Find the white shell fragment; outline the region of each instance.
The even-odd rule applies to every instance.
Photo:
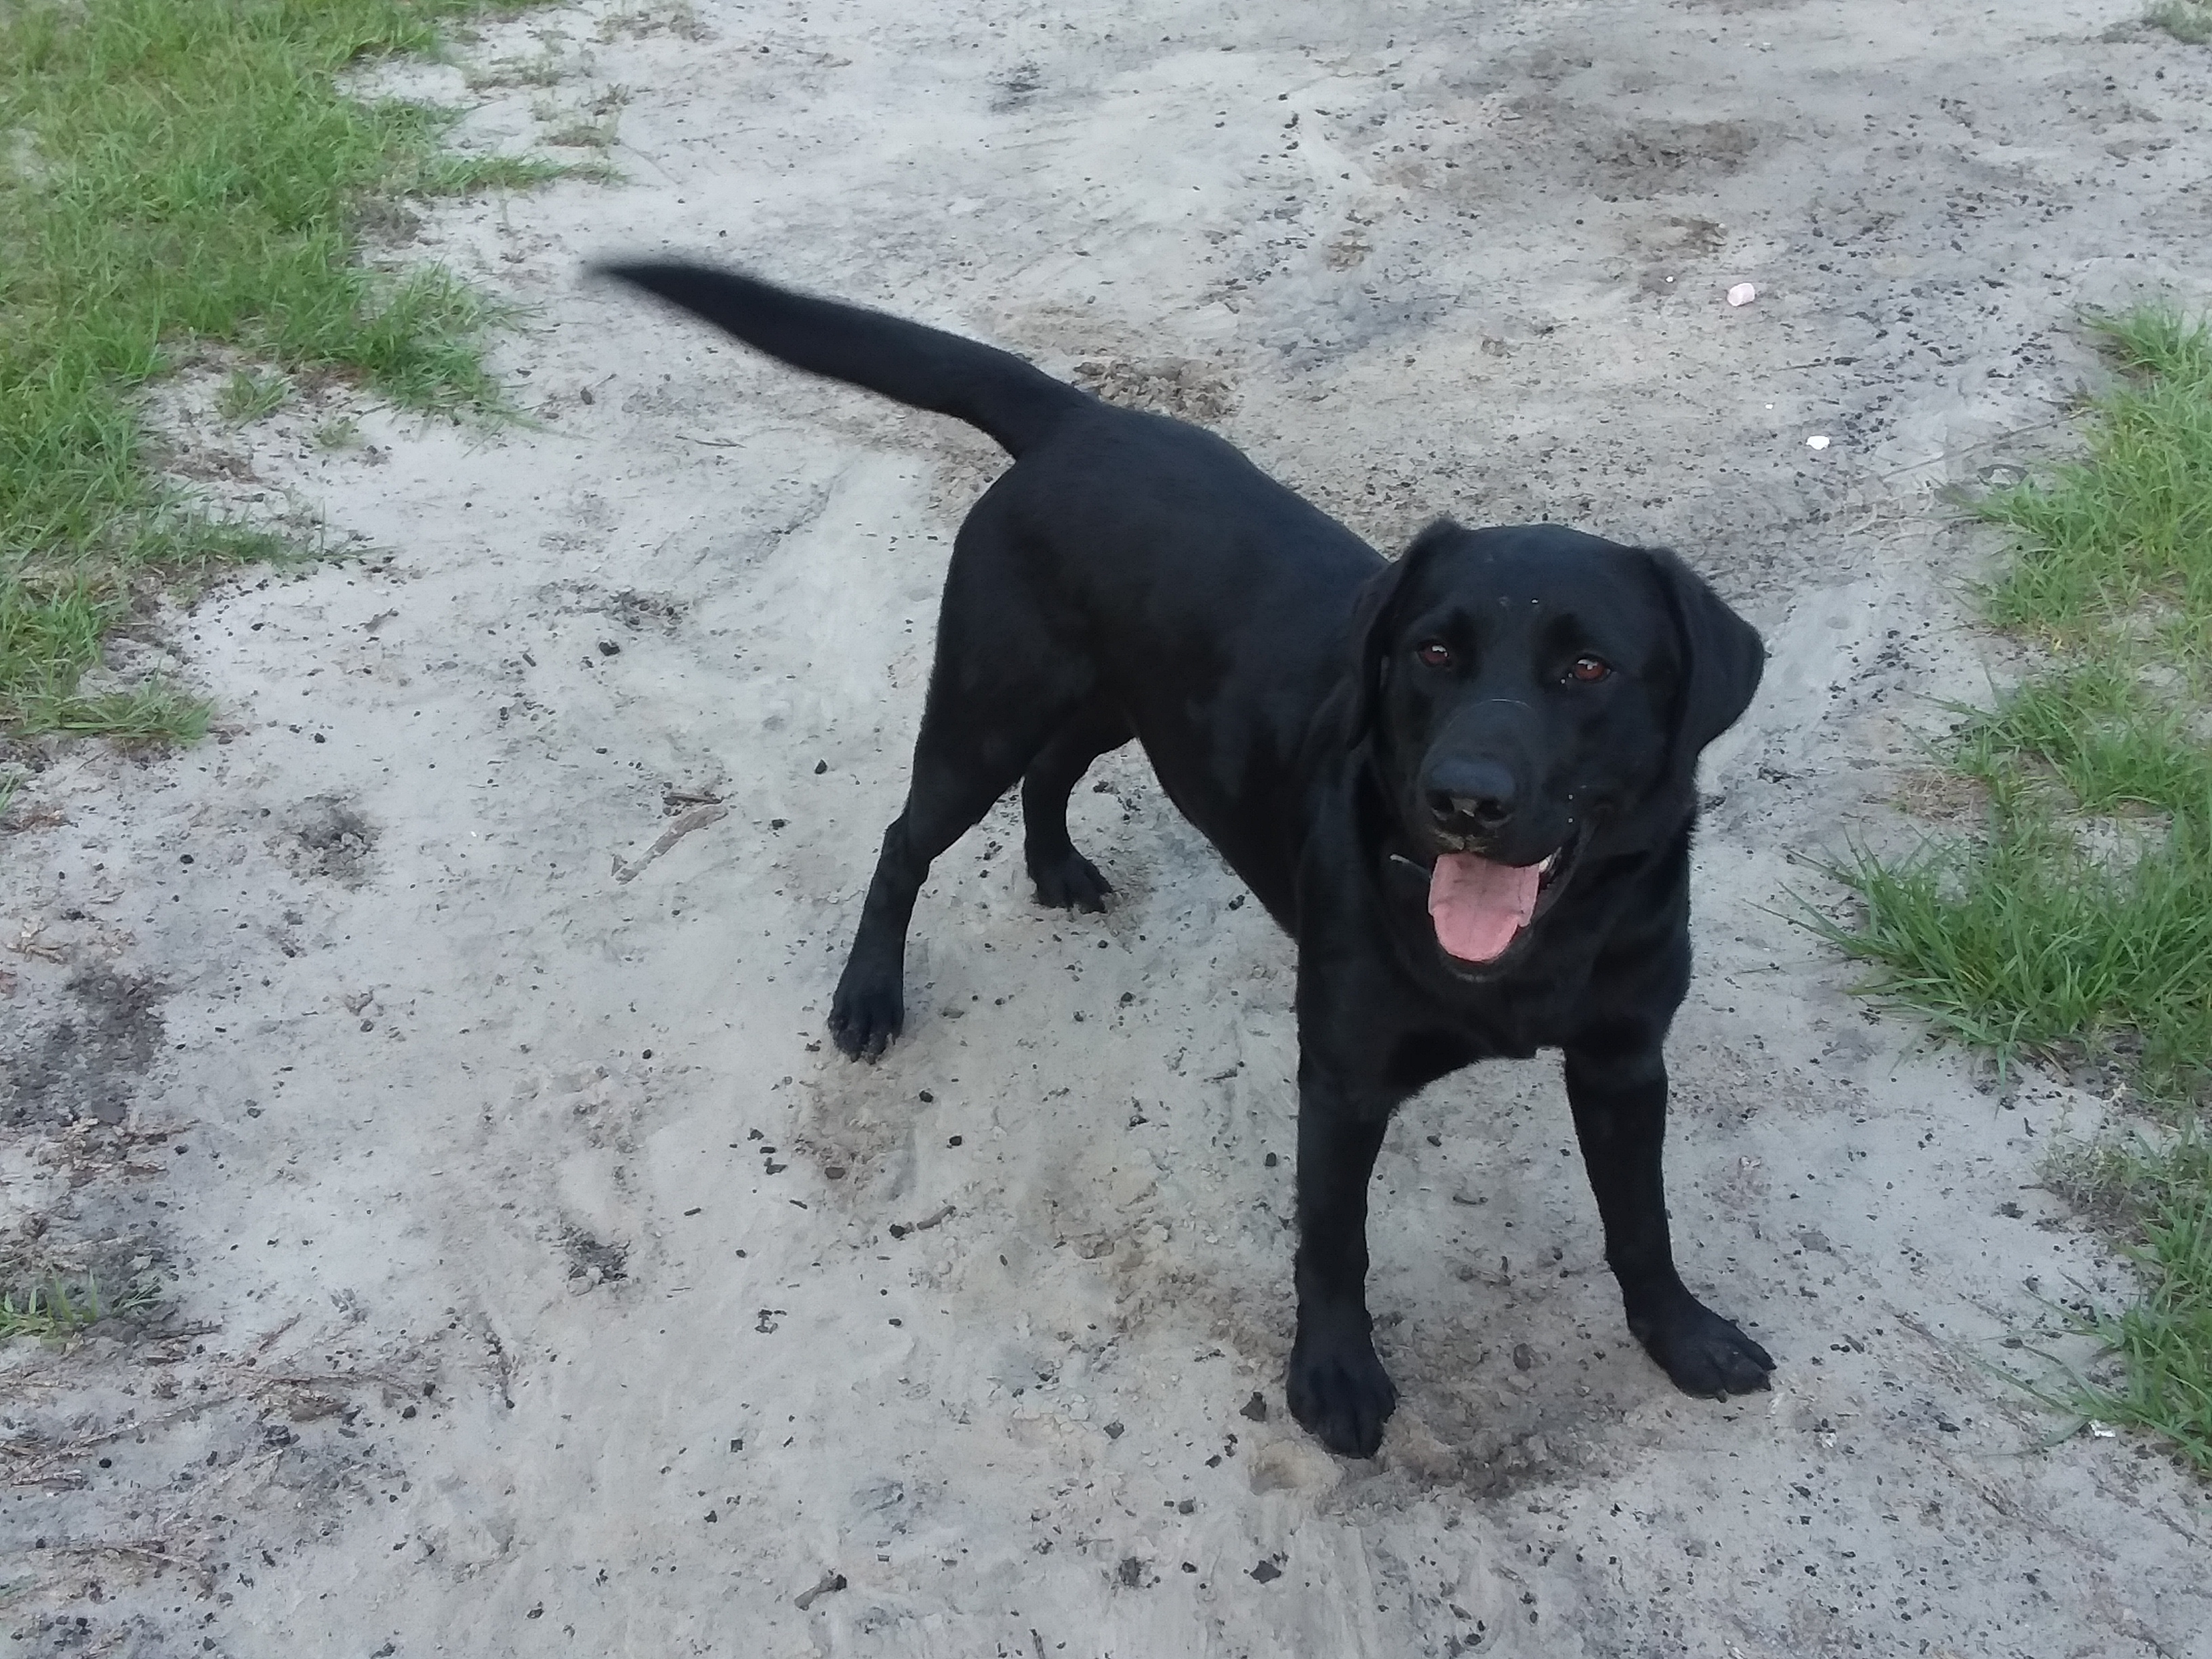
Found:
[[[1825,434],[1815,434],[1807,437],[1806,443],[1808,447],[1817,451],[1826,449],[1830,446],[1831,439]]]
[[[1752,303],[1758,296],[1758,291],[1754,285],[1749,283],[1735,284],[1729,289],[1726,297],[1729,306],[1740,307]]]

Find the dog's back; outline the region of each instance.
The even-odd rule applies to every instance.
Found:
[[[732,272],[678,262],[601,265],[601,272],[649,291],[782,362],[977,426],[1017,459],[962,527],[939,617],[939,663],[1045,646],[1066,665],[1079,658],[1091,685],[1142,741],[1170,799],[1211,838],[1279,919],[1285,915],[1294,833],[1285,817],[1299,793],[1297,761],[1316,704],[1342,673],[1342,630],[1355,591],[1383,562],[1355,534],[1261,471],[1229,442],[1196,426],[1106,404],[1005,351],[870,309],[803,295]]]

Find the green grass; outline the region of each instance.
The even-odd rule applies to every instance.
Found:
[[[442,21],[482,9],[465,0],[8,0],[0,15],[0,733],[63,731],[188,738],[205,716],[178,693],[77,696],[78,678],[160,580],[281,551],[280,537],[211,519],[161,477],[137,405],[145,386],[217,344],[267,367],[234,374],[218,401],[229,419],[259,418],[298,385],[337,378],[410,409],[496,413],[503,404],[482,357],[486,331],[499,317],[489,300],[434,265],[383,272],[361,258],[360,228],[380,203],[537,183],[570,170],[544,158],[456,155],[441,145],[456,112],[340,94],[338,73],[366,60],[437,50]]]
[[[2101,1063],[2154,1105],[2185,1115],[2212,1100],[2212,330],[2162,310],[2093,320],[2126,377],[2087,412],[2087,458],[1981,501],[1976,510],[2012,532],[2013,553],[1983,592],[1990,621],[2045,647],[2045,666],[1985,711],[1968,713],[1948,762],[1986,792],[1989,819],[1980,836],[1931,842],[1901,861],[1856,854],[1836,871],[1865,901],[1863,925],[1826,930],[1840,945],[1878,967],[1874,991],[1926,1010],[1943,1030],[2011,1060],[2024,1053]]]
[[[1903,860],[1856,851],[1832,870],[1863,902],[1857,922],[1813,924],[1875,970],[1868,992],[1925,1013],[1939,1030],[2012,1061],[2026,1054],[2093,1069],[2166,1127],[2168,1151],[2114,1143],[2075,1158],[2054,1177],[2125,1238],[2144,1267],[2145,1299],[2123,1313],[2094,1312],[2085,1324],[2122,1362],[2120,1384],[2078,1384],[2083,1410],[2162,1431],[2212,1474],[2212,1164],[2200,1127],[2212,1099],[2212,328],[2157,308],[2091,319],[2121,376],[2085,413],[2086,456],[1977,503],[1979,515],[2010,532],[2012,552],[1982,593],[1990,621],[2042,647],[2044,665],[1984,711],[1967,711],[1946,760],[1989,804],[1979,834],[1929,842]]]
[[[2127,659],[2138,665],[2163,654],[2197,676],[2197,692],[2212,660],[2212,327],[2162,308],[2095,319],[2094,325],[2130,379],[2098,400],[2088,428],[2087,459],[1997,494],[1983,505],[1984,515],[2017,532],[2016,556],[1987,594],[1990,618],[2002,627],[2043,637],[2063,650],[2097,656],[2132,646]]]
[[[2075,1329],[2099,1340],[2108,1357],[2119,1362],[2113,1381],[2069,1373],[2062,1390],[2039,1389],[2051,1403],[2091,1419],[2148,1429],[2167,1435],[2198,1468],[2212,1474],[2212,1144],[2192,1132],[2160,1148],[2138,1140],[2111,1141],[2078,1152],[2054,1164],[2052,1183],[2122,1233],[2141,1271],[2144,1293],[2136,1305],[2118,1311],[2094,1308],[2069,1320]]]
[[[2212,44],[2212,6],[2203,0],[2160,0],[2146,13],[2147,21],[2172,34],[2176,38],[2189,44]]]
[[[102,1319],[145,1311],[159,1301],[159,1291],[150,1285],[138,1285],[118,1298],[103,1293],[95,1276],[88,1274],[71,1279],[52,1275],[39,1284],[0,1294],[0,1339],[26,1335],[44,1340],[64,1339],[84,1330]]]
[[[281,374],[258,375],[248,370],[234,373],[217,396],[217,409],[226,418],[237,422],[251,422],[273,411],[286,400],[291,387]]]
[[[2008,1065],[2024,1054],[2116,1073],[2154,1106],[2200,1098],[2212,1039],[2212,1010],[2205,1004],[2206,956],[2212,953],[2212,864],[2201,818],[2165,842],[2146,834],[2130,867],[2119,872],[2081,854],[2066,827],[2044,811],[2003,809],[1987,843],[1932,843],[1911,858],[1887,862],[1863,851],[1834,872],[1862,897],[1865,915],[1857,930],[1826,930],[1845,950],[1880,966],[1873,989],[1887,1000],[1919,1008],[1945,1033],[1994,1053]]]

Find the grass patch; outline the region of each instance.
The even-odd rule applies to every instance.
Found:
[[[1983,592],[1990,620],[2045,647],[2047,665],[1987,710],[1966,713],[1947,763],[1989,802],[1981,835],[1930,843],[1901,861],[1856,854],[1834,872],[1864,900],[1863,924],[1825,929],[1844,948],[1878,966],[1875,991],[1928,1012],[1943,1030],[2010,1060],[2023,1052],[2107,1065],[2154,1106],[2185,1116],[2212,1100],[2212,328],[2151,308],[2092,322],[2125,377],[2087,411],[2087,459],[1987,497],[1975,510],[2013,532],[2013,554]]]
[[[2143,1270],[2144,1299],[2124,1312],[2090,1314],[2082,1324],[2120,1359],[2118,1384],[2078,1382],[2076,1405],[2088,1414],[2160,1430],[2212,1475],[2212,1162],[2201,1128],[2212,1097],[2212,327],[2152,307],[2091,321],[2122,375],[2085,413],[2086,458],[1980,501],[1978,514],[2011,532],[2012,554],[1982,594],[1991,622],[2044,647],[2044,666],[1986,711],[1966,711],[1946,762],[1987,801],[1979,834],[1930,842],[1900,860],[1858,851],[1832,870],[1863,903],[1857,924],[1813,923],[1846,951],[1875,966],[1870,993],[1921,1011],[1943,1032],[2010,1060],[2027,1054],[2097,1068],[2166,1125],[2168,1151],[2118,1142],[2080,1153],[2052,1178],[2124,1238]]]
[[[0,1294],[0,1340],[23,1335],[49,1340],[67,1339],[105,1318],[143,1312],[159,1303],[159,1291],[150,1285],[141,1285],[117,1297],[103,1292],[95,1276],[87,1274],[73,1279],[52,1275],[39,1284]]]
[[[216,398],[218,411],[227,419],[241,423],[260,418],[280,406],[289,394],[290,386],[281,374],[258,375],[249,371],[234,372]]]
[[[486,298],[434,266],[387,273],[362,260],[358,231],[379,202],[535,184],[570,170],[544,158],[454,155],[441,141],[459,112],[342,94],[339,73],[365,61],[438,49],[441,22],[483,9],[468,0],[10,0],[0,6],[0,732],[65,731],[177,738],[204,723],[188,699],[160,691],[78,696],[78,679],[154,579],[272,553],[281,538],[211,520],[156,475],[136,403],[145,385],[218,343],[271,368],[240,369],[220,392],[222,412],[240,422],[265,416],[295,384],[339,377],[410,409],[497,413],[503,404],[483,361],[483,338],[498,313]]]
[[[469,72],[465,82],[471,89],[484,90],[527,86],[550,87],[557,84],[570,73],[571,64],[557,47],[547,45],[532,57],[510,58]]]
[[[605,150],[617,142],[620,112],[634,95],[630,89],[618,85],[609,87],[579,109],[566,109],[551,101],[541,101],[533,107],[533,113],[543,125],[542,141],[551,146]]]
[[[2187,44],[2212,44],[2212,6],[2203,0],[2160,0],[2146,13],[2146,20]]]
[[[1863,900],[1864,917],[1856,929],[1817,923],[1842,948],[1880,968],[1872,991],[1927,1014],[1943,1032],[2011,1062],[2022,1054],[2118,1073],[2146,1099],[2163,1105],[2201,1095],[2206,1055],[2212,1051],[2212,1007],[2205,1003],[2206,956],[2212,951],[2212,866],[2201,820],[2162,843],[2146,834],[2124,873],[2081,855],[2069,829],[2044,810],[1999,807],[2000,821],[1986,842],[1933,842],[1909,859],[1887,862],[1862,851],[1832,871]]]
[[[2161,307],[2093,321],[2103,342],[2130,379],[2099,398],[2090,414],[2087,459],[1995,495],[1981,506],[1984,515],[2017,532],[2016,556],[1988,592],[1989,615],[1999,626],[2041,636],[2063,651],[2099,659],[2119,647],[2133,667],[2162,654],[2200,674],[2212,660],[2212,327]]]
[[[2080,1151],[2054,1166],[2052,1184],[2123,1235],[2142,1275],[2144,1295],[2136,1305],[2118,1312],[2094,1309],[2072,1318],[2075,1329],[2097,1339],[2118,1366],[2116,1382],[2074,1376],[2051,1402],[2089,1418],[2167,1434],[2197,1468],[2212,1475],[2212,1144],[2193,1132],[2161,1148],[2136,1141],[2108,1143]]]

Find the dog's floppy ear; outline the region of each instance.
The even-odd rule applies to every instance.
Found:
[[[1359,588],[1355,597],[1349,625],[1350,670],[1352,691],[1352,714],[1346,736],[1347,745],[1356,745],[1370,732],[1388,667],[1386,659],[1396,598],[1408,575],[1435,550],[1465,531],[1455,521],[1443,518],[1425,528],[1398,558],[1385,564]]]
[[[1707,745],[1735,722],[1749,705],[1759,683],[1765,655],[1759,635],[1720,599],[1679,556],[1666,549],[1641,549],[1652,563],[1674,617],[1682,649],[1682,671],[1669,782],[1683,790],[1692,787],[1698,757]]]

